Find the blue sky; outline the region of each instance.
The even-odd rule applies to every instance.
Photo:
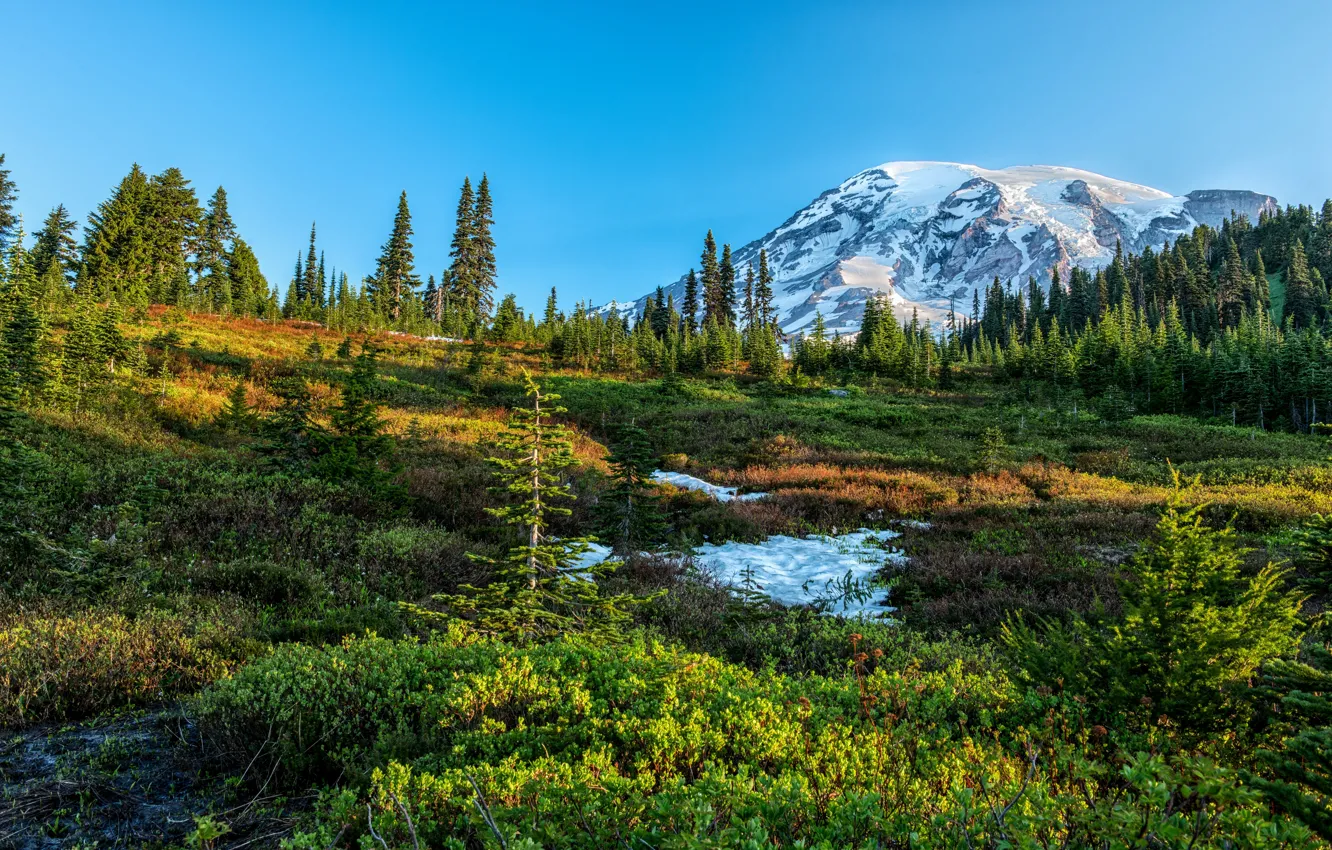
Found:
[[[1318,203],[1332,194],[1332,67],[1326,56],[1332,4],[1317,2],[922,2],[424,3],[67,3],[60,6],[2,0],[7,77],[0,137],[30,231],[57,202],[84,218],[136,161],[152,172],[178,165],[204,198],[222,183],[241,233],[255,248],[270,282],[283,285],[315,219],[329,261],[358,277],[371,270],[403,188],[414,212],[416,255],[422,276],[443,270],[462,176],[488,172],[495,190],[500,289],[533,308],[557,285],[562,305],[637,295],[695,265],[705,229],[737,245],[762,235],[824,190],[866,167],[897,159],[943,159],[995,167],[1034,163],[1070,165],[1180,193],[1197,188],[1251,188],[1290,202]]]

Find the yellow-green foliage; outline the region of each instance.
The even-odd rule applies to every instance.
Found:
[[[206,692],[199,705],[206,736],[238,760],[269,759],[287,782],[342,776],[353,788],[327,794],[315,825],[295,838],[294,847],[353,846],[371,827],[394,847],[440,847],[495,846],[484,808],[510,847],[756,847],[779,846],[874,847],[889,844],[1042,846],[1030,842],[1134,834],[1165,838],[1195,835],[1198,847],[1238,836],[1237,846],[1270,846],[1264,837],[1302,839],[1302,828],[1273,820],[1230,772],[1200,760],[1140,757],[1123,770],[1093,762],[1101,730],[1084,728],[1078,704],[1019,690],[1001,673],[960,657],[928,667],[864,651],[853,656],[846,676],[793,678],[744,668],[641,640],[614,649],[562,642],[522,649],[476,639],[458,628],[424,642],[350,638],[338,647],[285,646]],[[1188,815],[1174,811],[1189,798]]]
[[[194,691],[225,674],[230,666],[216,635],[190,634],[183,622],[173,615],[155,613],[133,620],[119,614],[90,611],[74,616],[16,615],[0,629],[0,725],[9,726],[46,721],[75,719],[122,707],[138,705]]]

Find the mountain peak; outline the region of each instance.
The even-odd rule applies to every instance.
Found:
[[[1095,268],[1111,261],[1117,244],[1135,252],[1190,232],[1199,224],[1217,225],[1233,211],[1256,218],[1261,210],[1275,208],[1275,198],[1243,190],[1200,190],[1178,197],[1154,188],[1067,166],[1023,165],[992,169],[971,164],[936,161],[893,161],[859,172],[821,195],[771,232],[734,253],[737,269],[757,261],[760,249],[766,249],[775,275],[775,303],[783,330],[796,333],[812,323],[816,310],[824,315],[829,331],[856,331],[867,299],[876,293],[886,294],[899,316],[917,310],[924,319],[942,317],[951,302],[969,306],[973,292],[996,278],[1024,283],[1029,275],[1047,283],[1054,267],[1065,277],[1072,266]],[[683,277],[669,288],[679,302],[683,296]]]

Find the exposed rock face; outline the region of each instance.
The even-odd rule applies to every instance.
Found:
[[[1276,208],[1274,197],[1236,190],[1199,190],[1182,197],[1076,169],[1053,166],[1021,166],[989,171],[974,165],[934,162],[896,162],[863,171],[823,194],[770,233],[733,253],[737,269],[757,263],[760,249],[766,249],[775,277],[775,302],[783,328],[791,333],[806,327],[820,310],[830,330],[855,331],[868,296],[885,292],[901,316],[917,309],[925,318],[942,316],[951,300],[969,309],[972,293],[995,278],[1024,282],[1029,274],[1046,283],[1052,268],[1096,267],[1111,261],[1118,243],[1132,252],[1178,238],[1202,222],[1216,227],[1232,212],[1256,218],[1262,210]],[[678,302],[683,298],[683,277],[668,288]],[[643,297],[633,305],[641,311]]]

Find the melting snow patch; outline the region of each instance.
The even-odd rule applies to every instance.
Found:
[[[767,493],[755,493],[737,494],[737,488],[711,484],[696,477],[685,474],[668,472],[657,470],[651,475],[652,479],[681,489],[694,490],[706,493],[720,502],[728,502],[733,500],[748,501],[765,497]]]
[[[774,536],[758,544],[730,542],[718,545],[706,544],[694,550],[695,563],[728,584],[739,586],[747,583],[773,599],[789,605],[830,602],[827,611],[848,616],[882,614],[891,610],[879,604],[884,597],[882,589],[870,587],[868,582],[887,561],[904,562],[906,557],[898,550],[886,550],[882,543],[901,535],[893,531],[862,530],[836,536],[813,536],[805,538]]]
[[[932,527],[929,522],[912,519],[901,519],[892,521],[896,524],[906,527],[921,530],[928,530]]]

